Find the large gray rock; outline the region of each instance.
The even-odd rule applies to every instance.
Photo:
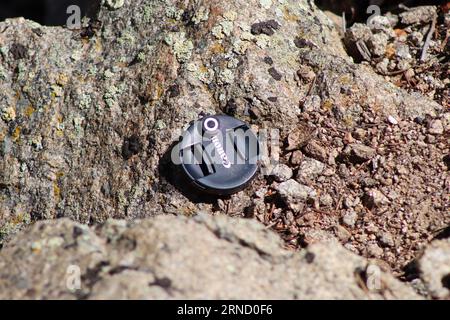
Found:
[[[420,276],[429,294],[435,298],[446,299],[450,299],[450,239],[443,240],[436,240],[426,247],[424,251],[417,260],[417,265]]]
[[[53,299],[155,299],[202,299],[207,298],[228,299],[419,299],[413,290],[367,261],[344,249],[338,244],[317,244],[299,253],[284,250],[280,239],[273,233],[254,221],[216,216],[199,215],[189,219],[184,217],[164,216],[131,222],[120,220],[110,220],[96,228],[90,228],[67,219],[63,219],[38,223],[12,240],[0,253],[0,298]]]

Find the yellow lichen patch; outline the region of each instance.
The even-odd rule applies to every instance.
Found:
[[[55,118],[56,123],[56,128],[55,132],[57,137],[63,137],[64,133],[64,128],[63,121],[64,119],[62,115],[56,115]]]
[[[353,125],[353,121],[354,123],[352,116],[348,115],[345,115],[343,118],[343,123],[348,127],[352,127]]]
[[[340,77],[339,82],[340,80],[340,83],[345,85],[350,83],[351,81],[351,80],[349,75],[342,75],[344,76]]]
[[[20,138],[21,128],[20,126],[17,126],[14,130],[12,134],[13,141],[17,141]]]
[[[62,73],[58,76],[58,77],[56,81],[57,84],[61,86],[65,86],[68,83],[69,79],[67,75]]]
[[[24,215],[21,213],[19,213],[14,216],[14,217],[11,221],[11,223],[16,224],[22,223],[24,219]]]
[[[60,171],[56,173],[56,178],[59,179],[63,177],[64,175],[64,173]]]
[[[95,51],[96,49],[97,53],[101,53],[103,51],[103,47],[102,43],[100,39],[100,37],[98,37],[95,43]]]
[[[54,196],[57,200],[58,201],[59,201],[61,193],[61,192],[60,188],[56,182],[53,183],[53,188]]]
[[[396,52],[395,48],[393,44],[388,44],[386,48],[385,54],[388,59],[392,59],[394,56]]]
[[[328,99],[324,100],[322,104],[322,108],[327,111],[331,111],[331,110],[333,106],[333,101],[331,99]]]
[[[35,110],[32,105],[28,105],[25,109],[24,111],[24,115],[28,117],[30,117],[35,111]]]
[[[173,18],[170,18],[167,20],[169,24],[174,25],[178,24],[178,23],[177,19]]]
[[[81,76],[77,76],[76,79],[76,80],[80,82],[80,84],[82,84],[86,83],[86,79],[88,78],[88,74],[86,77],[83,75],[79,75]]]
[[[57,136],[61,138],[62,136],[63,138],[64,134],[63,130],[59,129],[55,129],[57,130],[55,131]]]
[[[156,94],[156,98],[157,100],[161,98],[164,93],[164,90],[163,86],[158,86],[157,89]]]
[[[284,19],[288,21],[295,22],[299,21],[299,17],[296,15],[292,13],[291,13],[289,9],[285,7],[284,9],[283,7],[283,13]]]
[[[225,50],[223,46],[223,45],[218,42],[214,43],[211,47],[211,52],[214,54],[220,54],[225,52]]]
[[[6,130],[4,130],[0,132],[0,142],[3,142],[5,137],[6,137]]]

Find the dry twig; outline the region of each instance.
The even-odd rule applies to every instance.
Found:
[[[427,52],[436,27],[437,19],[437,17],[434,17],[431,23],[430,28],[425,41],[422,51],[420,59],[421,62],[423,62],[426,60],[427,56]]]

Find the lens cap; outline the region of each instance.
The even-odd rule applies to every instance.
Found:
[[[258,168],[259,144],[257,137],[245,122],[226,115],[208,115],[192,123],[182,136],[178,149],[181,165],[190,182],[200,190],[217,195],[228,195],[242,190],[255,176]]]

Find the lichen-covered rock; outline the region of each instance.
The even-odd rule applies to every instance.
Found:
[[[192,203],[169,184],[172,172],[164,161],[164,156],[185,124],[197,118],[200,112],[213,113],[222,112],[231,99],[236,99],[236,113],[240,118],[251,120],[244,112],[246,100],[256,103],[249,108],[262,115],[255,123],[263,124],[270,114],[271,127],[279,127],[287,118],[293,120],[288,127],[295,127],[297,110],[293,107],[306,89],[297,86],[294,76],[298,66],[300,49],[295,46],[292,30],[309,29],[308,40],[345,59],[345,53],[327,19],[320,11],[306,2],[288,1],[266,10],[254,10],[259,1],[199,1],[185,2],[172,0],[156,1],[138,0],[133,2],[108,1],[101,7],[97,18],[100,23],[94,22],[81,31],[45,27],[23,19],[13,19],[0,23],[0,38],[2,74],[0,81],[0,102],[2,119],[0,123],[1,159],[0,227],[19,222],[19,217],[27,215],[33,220],[67,216],[82,222],[101,221],[109,217],[138,218],[145,211],[147,216],[157,212],[189,212],[197,209],[210,210],[210,205]],[[278,23],[272,35],[252,35],[252,24],[267,21],[269,17]],[[221,24],[224,38],[218,40],[211,30]],[[263,60],[270,56],[276,64],[269,66]],[[276,71],[283,79],[273,79]],[[269,101],[277,95],[277,103]],[[128,148],[131,138],[133,149]]]
[[[201,215],[189,219],[182,217],[164,216],[131,222],[110,220],[94,229],[66,219],[38,223],[12,240],[0,253],[0,299],[205,299],[339,299],[420,299],[413,290],[376,266],[344,249],[336,243],[314,245],[300,253],[295,253],[284,250],[278,237],[254,221]]]

